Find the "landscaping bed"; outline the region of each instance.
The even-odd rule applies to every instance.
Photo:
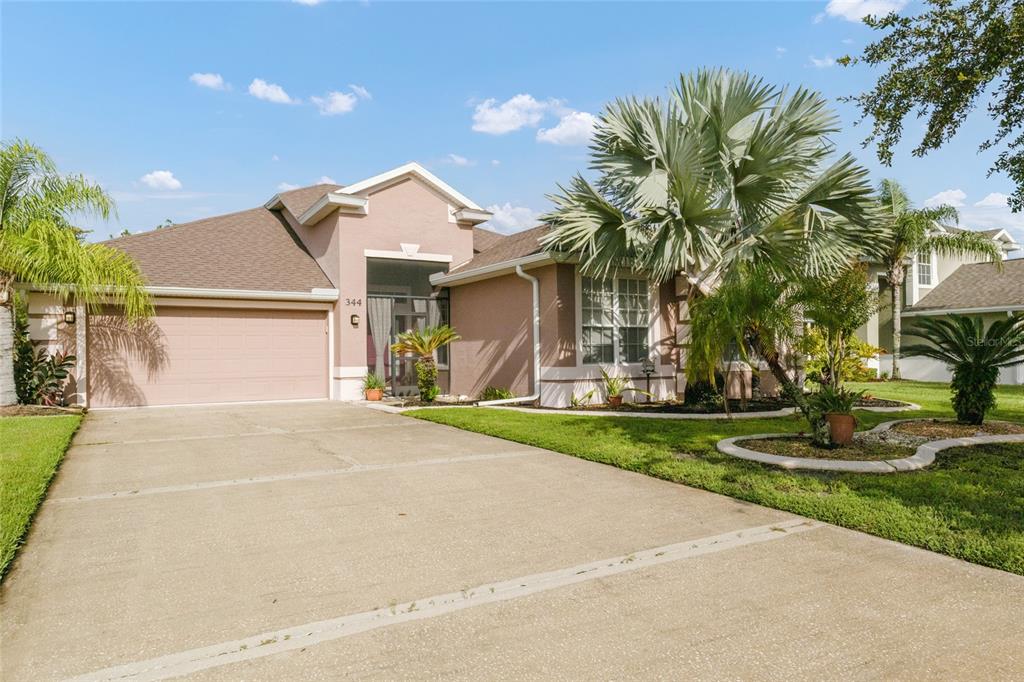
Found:
[[[726,414],[724,406],[720,403],[705,403],[693,405],[689,405],[674,401],[647,402],[624,402],[615,408],[606,403],[594,404],[575,407],[557,408],[542,407],[538,409],[567,410],[586,412],[600,411],[621,412],[654,413],[679,414]],[[763,412],[772,412],[794,406],[791,402],[779,399],[752,399],[747,401],[745,407],[739,400],[729,400],[730,411],[734,413]]]
[[[910,407],[911,403],[895,400],[879,398],[878,397],[866,395],[858,399],[854,404],[854,408],[891,408]]]
[[[799,436],[786,436],[788,437],[754,439],[738,441],[738,445],[751,450],[780,456],[832,460],[855,461],[870,461],[898,459],[913,456],[917,448],[910,446],[893,444],[876,440],[857,438],[850,445],[827,448],[813,445],[809,437]]]
[[[1024,434],[1024,425],[1009,422],[988,420],[981,426],[974,426],[949,420],[940,420],[932,419],[901,422],[892,426],[891,430],[904,434],[921,437],[930,440],[998,435]]]
[[[50,482],[83,417],[79,414],[60,414],[55,416],[10,416],[0,418],[0,576],[4,575],[26,533],[34,513],[44,497]]]
[[[83,414],[84,409],[75,407],[66,407],[39,405],[28,405],[17,404],[13,405],[0,407],[0,417],[15,416],[53,416]]]

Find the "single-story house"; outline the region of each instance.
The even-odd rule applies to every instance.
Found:
[[[442,390],[475,398],[488,386],[503,387],[523,396],[538,393],[543,404],[557,405],[598,386],[600,367],[633,377],[635,385],[663,396],[677,392],[680,380],[676,344],[678,303],[687,285],[650,283],[642,274],[624,271],[604,282],[581,276],[571,258],[544,251],[538,243],[543,227],[506,237],[478,226],[491,217],[488,212],[418,164],[412,163],[349,185],[317,185],[276,194],[260,207],[118,238],[107,243],[136,258],[155,302],[155,315],[141,324],[129,325],[114,306],[92,312],[37,292],[29,292],[31,338],[76,355],[78,363],[70,390],[73,401],[93,407],[195,404],[248,401],[361,398],[361,384],[368,371],[383,376],[397,395],[416,391],[412,359],[394,356],[388,348],[399,331],[450,322],[463,338],[438,354]]]

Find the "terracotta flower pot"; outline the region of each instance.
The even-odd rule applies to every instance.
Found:
[[[827,413],[825,416],[829,425],[831,442],[836,445],[846,445],[852,442],[856,423],[856,419],[852,414],[834,413]]]
[[[608,396],[608,405],[613,408],[620,407],[623,401],[623,397],[620,395],[616,396]]]
[[[365,396],[367,401],[380,401],[383,396],[383,389],[365,389]]]

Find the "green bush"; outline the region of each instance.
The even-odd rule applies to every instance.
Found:
[[[485,388],[480,397],[480,401],[502,400],[514,398],[515,396],[510,390],[502,387],[489,386]]]
[[[842,357],[839,364],[840,369],[839,384],[847,382],[861,382],[875,380],[877,373],[866,365],[866,361],[875,358],[881,350],[854,336],[850,336],[845,340]],[[828,374],[829,355],[824,336],[818,326],[810,325],[800,343],[800,350],[808,356],[805,369],[807,379],[819,384],[827,384],[832,383]]]

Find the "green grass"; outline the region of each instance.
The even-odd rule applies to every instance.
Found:
[[[418,418],[541,447],[799,514],[1004,570],[1024,575],[1024,444],[966,448],[941,452],[935,464],[922,471],[897,474],[837,474],[821,472],[791,472],[722,455],[714,447],[721,438],[744,434],[803,431],[807,424],[798,417],[731,421],[665,420],[529,414],[493,409],[454,408],[409,412]],[[952,417],[946,385],[902,382],[859,385],[878,397],[912,401],[924,407],[923,411],[883,414],[859,412],[860,428],[903,417]],[[1024,423],[1024,387],[1006,387],[999,390],[999,406],[991,417]]]
[[[48,486],[82,418],[80,415],[55,416],[0,417],[0,576],[4,575],[25,535],[37,508],[44,496]]]

